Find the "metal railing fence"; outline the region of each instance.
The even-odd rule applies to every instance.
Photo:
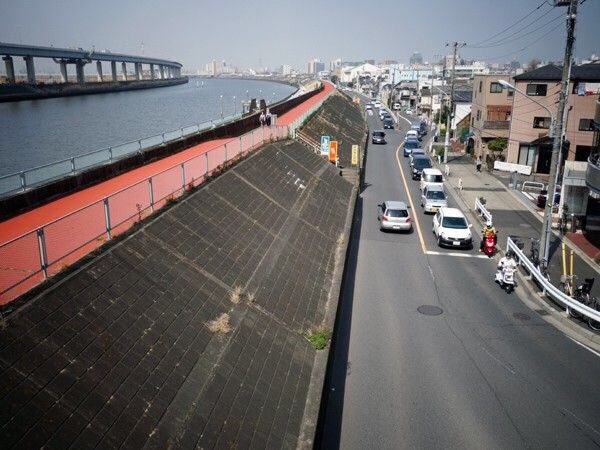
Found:
[[[548,296],[557,302],[562,304],[567,308],[576,311],[584,316],[596,321],[600,322],[600,312],[581,303],[564,293],[558,288],[552,284],[528,258],[515,242],[509,237],[507,237],[507,251],[512,250],[516,256],[520,265],[524,266],[529,274],[530,279],[534,279],[543,290],[544,294]]]
[[[484,217],[486,221],[489,221],[493,223],[492,216],[492,215],[487,209],[481,201],[481,197],[476,197],[475,202],[475,212],[476,210],[483,219]]]
[[[234,160],[267,142],[288,138],[288,126],[261,127],[163,170],[53,221],[0,245],[0,304],[4,304],[97,248],[106,241],[126,230],[189,189],[202,183],[223,164]]]
[[[231,122],[242,118],[240,114],[225,117],[219,120],[206,122],[173,130],[110,147],[86,153],[46,164],[11,174],[0,176],[0,197],[9,196],[63,177],[75,174],[83,170],[109,163],[156,146],[166,144]]]

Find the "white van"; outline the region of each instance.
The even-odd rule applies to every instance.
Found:
[[[444,181],[442,172],[440,170],[432,168],[423,169],[421,176],[420,185],[421,192],[424,188],[426,186],[436,185],[443,186],[443,181]]]
[[[407,139],[412,136],[417,139],[419,138],[417,130],[410,130],[406,133],[406,137]]]

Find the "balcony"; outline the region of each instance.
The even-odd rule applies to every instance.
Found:
[[[485,129],[490,130],[508,130],[510,126],[510,122],[508,121],[484,121],[483,127],[484,131]]]
[[[596,194],[600,194],[600,159],[597,154],[591,156],[588,161],[585,178],[586,184],[590,190]]]

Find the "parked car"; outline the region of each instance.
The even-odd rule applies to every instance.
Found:
[[[366,111],[372,111],[373,109],[372,105],[371,104],[367,104],[365,108]]]
[[[420,147],[420,143],[416,140],[405,140],[403,148],[403,156],[406,157],[410,156],[410,153],[411,155],[413,149],[421,148]]]
[[[372,134],[372,143],[375,144],[385,144],[387,143],[385,137],[386,135],[384,131],[374,131]]]
[[[404,112],[408,115],[413,115],[413,111],[409,109]]]
[[[385,118],[383,121],[383,128],[386,129],[394,129],[394,123],[392,119],[390,118]]]
[[[393,105],[393,109],[396,110],[400,110],[401,108],[401,107],[400,103],[394,103]]]
[[[436,237],[439,246],[449,246],[459,248],[472,248],[473,245],[472,236],[470,229],[472,226],[461,211],[455,208],[441,207],[434,216],[432,224],[433,232]]]
[[[413,180],[420,180],[422,171],[424,169],[432,167],[432,163],[428,156],[422,155],[416,155],[412,154],[411,156],[412,160],[411,164],[412,168],[412,176]]]
[[[382,105],[380,101],[379,100],[375,100],[374,102],[374,106],[377,108],[381,108]]]
[[[427,186],[434,185],[438,185],[442,186],[444,180],[442,173],[439,169],[432,168],[430,169],[423,169],[421,176],[420,187],[421,192]]]
[[[408,211],[408,207],[406,203],[401,201],[384,201],[378,205],[378,220],[380,223],[380,230],[387,230],[410,231],[412,228],[412,220]]]
[[[421,148],[416,148],[418,149],[413,149],[410,156],[409,157],[409,163],[412,168],[414,162],[414,158],[420,156],[425,156],[425,150]]]
[[[445,192],[443,187],[438,185],[432,185],[424,188],[422,192],[421,199],[421,205],[426,213],[430,212],[436,213],[440,208],[448,206],[447,200],[447,196]]]

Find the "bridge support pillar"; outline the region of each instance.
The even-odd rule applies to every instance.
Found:
[[[97,61],[96,64],[97,71],[98,77],[98,82],[103,82],[102,64],[101,61]]]
[[[85,83],[85,79],[84,68],[85,64],[83,61],[79,60],[75,63],[76,67],[76,71],[77,83],[79,84],[83,84]]]
[[[68,75],[67,64],[65,60],[60,60],[59,63],[60,72],[61,76],[61,80],[63,83],[67,83],[68,81]]]
[[[154,80],[155,79],[154,64],[150,64],[150,79]]]
[[[125,81],[127,81],[127,67],[125,62],[122,62],[121,64],[123,79]]]
[[[34,61],[32,56],[26,56],[22,59],[24,59],[26,65],[27,79],[28,83],[32,83],[33,84],[36,82],[35,69]]]
[[[165,77],[165,69],[163,65],[159,65],[159,77],[160,79],[164,79]]]
[[[16,82],[14,68],[14,62],[12,57],[10,56],[5,56],[1,59],[3,59],[5,63],[6,73],[7,78],[9,83],[13,83],[14,84]]]
[[[112,81],[115,82],[117,81],[117,70],[116,61],[111,61],[111,69]]]
[[[135,63],[135,76],[136,80],[141,80],[142,78],[141,64],[139,63]]]

